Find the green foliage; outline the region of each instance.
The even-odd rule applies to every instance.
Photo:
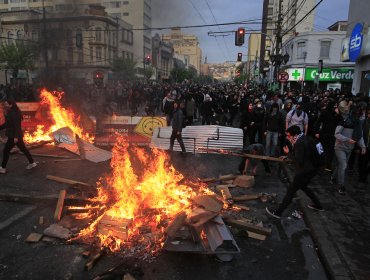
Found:
[[[143,75],[148,79],[149,79],[153,76],[154,72],[154,69],[150,66],[146,66],[144,70],[143,68]]]
[[[5,69],[12,70],[13,78],[16,79],[18,75],[19,70],[32,70],[34,66],[36,58],[38,54],[37,47],[33,44],[29,44],[16,40],[14,44],[4,44],[0,46],[0,69]]]
[[[186,69],[184,68],[178,68],[176,67],[171,71],[170,76],[172,81],[180,83],[184,81],[185,80],[193,80],[197,77],[197,73],[195,69],[193,68]]]
[[[123,81],[127,81],[135,79],[135,73],[136,61],[129,59],[121,57],[118,57],[113,60],[113,71],[116,78]]]

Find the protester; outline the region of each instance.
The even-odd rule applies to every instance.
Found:
[[[37,164],[33,159],[30,153],[26,147],[23,140],[23,132],[21,126],[22,115],[15,101],[11,99],[7,99],[4,103],[4,106],[7,112],[5,118],[5,123],[0,126],[0,130],[7,129],[5,134],[8,138],[3,151],[3,158],[0,170],[1,175],[6,173],[6,166],[9,160],[10,152],[15,145],[19,148],[22,153],[27,157],[29,163],[25,168],[29,170],[37,166]]]
[[[241,161],[239,165],[239,169],[240,173],[245,174],[247,174],[250,169],[249,174],[255,177],[257,173],[258,159],[248,158],[250,157],[246,157],[241,160]],[[265,156],[265,153],[264,148],[262,144],[256,143],[257,144],[252,144],[247,147],[244,151],[245,153],[255,155]],[[271,174],[271,171],[268,163],[266,160],[262,160],[263,166],[264,164],[265,171],[267,174]]]
[[[290,150],[288,146],[284,146],[284,152],[290,156],[295,166],[295,172],[293,180],[282,202],[277,209],[266,207],[266,210],[268,214],[276,218],[280,219],[282,214],[291,202],[296,192],[300,189],[314,202],[308,205],[308,207],[315,210],[322,211],[323,209],[321,204],[318,198],[308,186],[312,178],[317,174],[318,170],[315,163],[315,159],[313,156],[313,149],[310,147],[316,148],[312,141],[306,137],[298,126],[295,125],[290,127],[286,131],[286,135],[291,144],[292,149]]]
[[[172,133],[170,137],[170,152],[174,151],[173,150],[175,138],[176,139],[180,145],[183,154],[184,153],[186,152],[185,146],[182,137],[182,131],[185,120],[185,117],[183,111],[184,106],[185,108],[185,103],[181,102],[180,105],[178,103],[174,103],[174,111],[172,123]]]

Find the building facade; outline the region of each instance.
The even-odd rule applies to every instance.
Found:
[[[370,1],[352,0],[350,2],[348,20],[349,24],[348,24],[346,37],[343,41],[342,46],[342,61],[351,61],[355,63],[355,68],[354,79],[352,89],[352,94],[362,94],[366,96],[370,96],[370,28],[369,30],[370,22],[369,15],[370,5]]]
[[[199,46],[198,38],[194,35],[188,35],[182,34],[180,27],[172,29],[170,34],[162,34],[162,41],[169,43],[173,45],[175,54],[179,56],[183,56],[185,61],[184,60],[186,67],[192,66],[196,69],[198,74],[200,73],[201,69],[202,52]]]
[[[245,69],[247,76],[249,80],[254,79],[259,76],[259,64],[260,52],[261,38],[261,34],[259,33],[253,33],[249,35],[248,44],[248,48],[247,57],[245,65],[246,69]]]
[[[316,4],[316,0],[264,0],[263,4],[261,42],[260,53],[263,54],[260,59],[260,72],[266,74],[269,70],[270,54],[273,54],[275,47],[276,49],[275,40],[279,11],[279,2],[282,1],[282,9],[281,13],[282,17],[282,26],[283,42],[297,33],[306,32],[310,32],[314,30],[314,11],[308,16],[302,22],[298,24],[299,20],[303,18]]]
[[[152,39],[152,65],[155,71],[157,81],[158,80],[167,80],[170,78],[170,74],[173,68],[174,49],[172,45],[162,41],[160,36],[157,33]]]
[[[289,82],[292,87],[299,88],[305,85],[305,88],[314,89],[318,86],[322,89],[334,88],[338,88],[345,91],[350,91],[352,85],[354,70],[354,63],[341,61],[341,44],[346,35],[346,31],[329,31],[325,32],[304,32],[284,42],[282,52],[289,55],[289,60],[284,67],[289,76]],[[318,73],[319,63],[321,59],[323,68],[321,74]]]
[[[107,15],[102,6],[96,5],[91,5],[81,11],[77,8],[74,12],[62,13],[45,13],[45,17],[39,10],[25,10],[0,13],[2,43],[10,44],[19,41],[40,44],[40,57],[36,62],[36,69],[31,75],[34,81],[42,80],[44,74],[49,81],[54,81],[60,84],[74,82],[88,84],[96,83],[100,84],[106,82],[111,72],[113,59],[120,54],[133,54],[133,45],[132,36],[128,38],[122,30],[131,29],[131,26],[124,22],[113,19]],[[11,76],[11,68],[6,74]]]

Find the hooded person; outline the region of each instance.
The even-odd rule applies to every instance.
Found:
[[[270,108],[270,110],[265,116],[263,124],[263,128],[264,134],[266,137],[266,153],[267,155],[272,157],[276,156],[276,148],[278,144],[279,137],[282,133],[284,129],[284,123],[282,115],[279,110],[279,106],[277,103],[273,103]]]

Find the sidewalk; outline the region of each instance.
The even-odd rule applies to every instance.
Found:
[[[310,201],[302,191],[299,192],[301,206],[306,223],[310,227],[314,241],[318,248],[319,254],[330,278],[341,280],[349,279],[360,280],[370,280],[370,187],[363,184],[359,184],[355,181],[356,175],[349,175],[354,179],[348,184],[347,195],[340,195],[330,183],[328,174],[319,174],[313,181],[310,186],[318,196],[325,209],[325,212],[317,212],[305,207]]]

